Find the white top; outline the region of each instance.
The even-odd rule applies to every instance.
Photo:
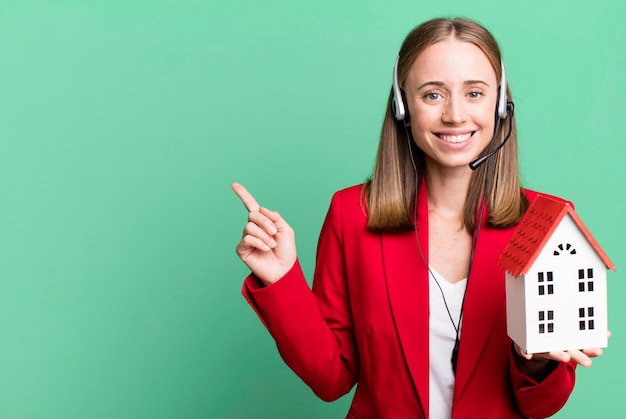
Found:
[[[467,282],[467,278],[461,280],[454,284],[449,282],[430,266],[431,275],[429,275],[429,296],[430,308],[429,327],[430,333],[429,338],[429,419],[450,419],[455,379],[452,369],[451,359],[456,337],[456,331],[452,323],[442,296],[442,291],[445,296],[445,300],[455,325],[458,325],[460,312]],[[441,287],[441,291],[435,280],[433,274]]]

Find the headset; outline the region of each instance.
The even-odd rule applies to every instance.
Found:
[[[398,79],[398,71],[399,55],[395,62],[393,74],[393,92],[392,107],[395,118],[399,121],[404,121],[407,115],[407,109],[405,103],[404,91],[400,87]],[[501,79],[498,92],[497,114],[500,120],[506,119],[509,112],[512,112],[513,103],[508,101],[507,92],[507,84],[506,73],[503,62],[501,62]]]
[[[498,97],[496,111],[497,117],[494,132],[494,139],[498,130],[500,122],[506,119],[510,113],[508,132],[504,140],[492,151],[470,162],[469,167],[474,171],[487,160],[494,155],[503,147],[510,137],[512,129],[512,122],[514,110],[514,102],[508,101],[507,92],[507,83],[505,67],[501,60],[501,77],[500,84],[498,88]],[[398,69],[399,55],[395,62],[393,76],[393,92],[392,107],[395,119],[404,123],[406,129],[406,122],[404,122],[407,116],[406,100],[403,89],[400,87],[398,79]]]

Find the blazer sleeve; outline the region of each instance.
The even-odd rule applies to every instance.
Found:
[[[533,418],[546,418],[553,415],[564,406],[573,390],[575,382],[575,372],[576,364],[572,362],[558,362],[554,370],[549,373],[549,375],[539,382],[519,371],[516,365],[514,357],[517,356],[512,348],[510,352],[510,368],[515,399],[519,409],[524,417]]]
[[[270,286],[261,287],[260,282],[251,274],[244,282],[242,293],[264,324],[274,339],[280,354],[284,361],[313,391],[317,396],[326,401],[333,401],[349,392],[356,382],[358,375],[358,357],[345,276],[340,219],[340,202],[335,194],[321,231],[318,245],[313,290],[309,288],[298,261],[285,276]]]

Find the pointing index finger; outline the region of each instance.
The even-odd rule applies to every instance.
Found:
[[[234,191],[240,199],[246,208],[249,212],[256,211],[260,210],[260,206],[251,194],[247,190],[243,185],[235,182],[231,186]]]

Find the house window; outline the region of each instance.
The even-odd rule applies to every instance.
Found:
[[[587,269],[578,269],[578,279],[579,281],[578,286],[579,292],[593,292],[594,290],[593,271],[592,267]]]
[[[586,309],[583,307],[579,309],[579,330],[594,330],[595,326],[594,317],[594,307],[587,307]]]
[[[575,249],[571,244],[567,243],[568,244],[559,244],[555,250],[554,251],[553,255],[557,256],[562,254],[572,254],[572,255],[576,254],[576,250]]]
[[[538,295],[546,295],[546,290],[548,295],[554,294],[553,272],[538,272]]]
[[[554,333],[554,313],[552,309],[547,311],[538,311],[539,329],[539,334],[550,333]]]

